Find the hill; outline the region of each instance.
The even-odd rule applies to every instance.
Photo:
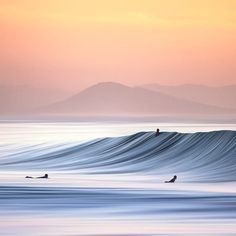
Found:
[[[221,107],[226,108],[231,108],[236,109],[236,85],[225,86],[219,87],[213,87],[201,85],[191,85],[191,84],[175,86],[165,86],[157,84],[148,84],[140,87],[150,90],[163,93],[175,97],[192,101],[208,105]]]
[[[128,115],[158,115],[195,114],[199,115],[208,114],[224,114],[228,113],[231,114],[236,112],[232,109],[222,108],[215,106],[203,104],[194,101],[190,101],[186,99],[173,96],[157,91],[152,91],[149,89],[137,87],[132,88],[118,83],[107,82],[105,83],[100,83],[90,87],[75,95],[63,101],[55,103],[41,109],[41,112],[52,114],[61,114],[92,115],[121,115],[119,116]]]

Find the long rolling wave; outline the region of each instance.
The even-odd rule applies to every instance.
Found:
[[[236,131],[212,131],[214,132],[190,133],[162,132],[157,138],[153,132],[142,132],[128,136],[112,138],[106,138],[94,140],[80,144],[45,145],[36,145],[29,147],[19,147],[12,149],[4,147],[0,160],[0,168],[6,170],[16,169],[21,170],[70,171],[84,173],[101,173],[105,174],[112,173],[141,173],[159,175],[171,175],[176,174],[181,176],[185,176],[185,181],[236,181]]]

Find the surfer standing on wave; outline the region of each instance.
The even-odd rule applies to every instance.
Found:
[[[157,128],[155,136],[157,137],[160,133],[160,132],[159,128]]]

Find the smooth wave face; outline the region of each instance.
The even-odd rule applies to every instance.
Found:
[[[213,182],[236,181],[236,131],[215,131],[211,132],[187,134],[172,132],[164,132],[156,137],[154,132],[143,132],[128,136],[113,138],[107,138],[99,139],[76,145],[68,144],[54,145],[35,145],[22,147],[16,146],[1,146],[2,155],[0,161],[0,168],[4,170],[67,171],[75,173],[98,174],[102,174],[143,173],[161,176],[176,175],[180,176],[181,182],[202,182],[206,181]]]
[[[143,132],[128,136],[113,138],[103,138],[81,143],[81,137],[70,142],[62,133],[58,140],[54,140],[55,134],[49,139],[43,139],[44,133],[39,133],[32,129],[32,136],[36,139],[28,143],[29,136],[24,140],[25,124],[16,135],[10,134],[0,145],[0,235],[49,236],[73,236],[77,235],[94,236],[110,236],[193,235],[224,235],[231,236],[236,234],[236,182],[227,182],[236,180],[236,131],[220,131],[200,133],[191,133],[162,132],[157,138],[154,132]],[[49,179],[25,178],[26,174],[35,177],[46,173],[50,174]],[[164,180],[168,180],[177,174],[177,182],[173,184],[165,184]],[[46,143],[36,142],[38,138]],[[59,136],[60,130],[57,125],[54,131],[58,129]],[[22,133],[22,140],[18,138]]]

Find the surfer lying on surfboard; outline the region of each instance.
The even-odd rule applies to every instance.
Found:
[[[45,176],[36,177],[38,179],[48,179],[48,174],[43,175]],[[35,177],[28,176],[24,177],[27,178],[33,178]]]
[[[164,182],[166,183],[174,183],[176,180],[177,178],[176,174],[171,180],[167,181]]]

